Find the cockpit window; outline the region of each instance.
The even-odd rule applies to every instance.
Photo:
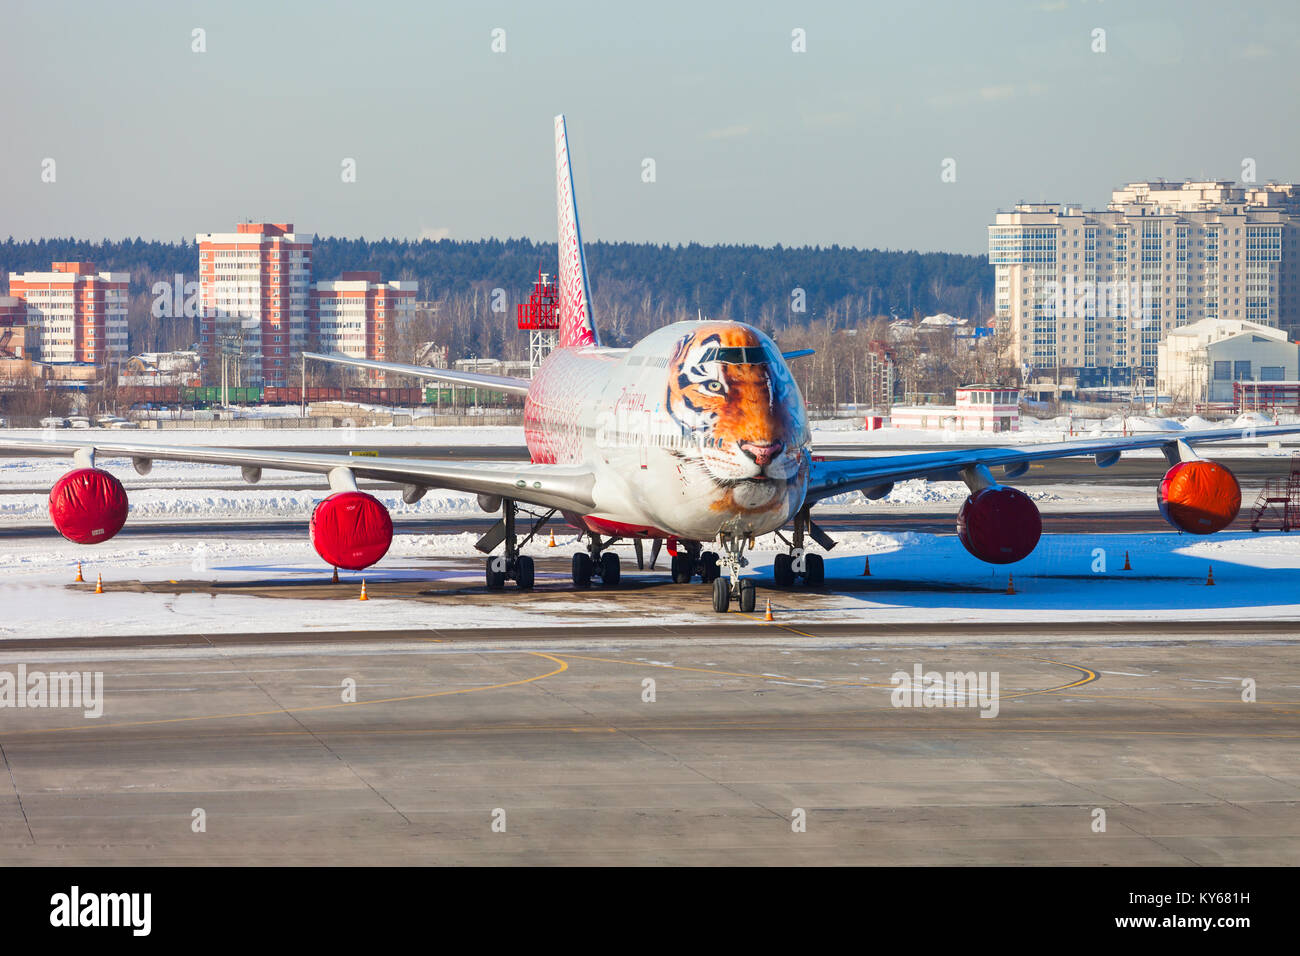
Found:
[[[701,359],[701,363],[716,362],[727,364],[767,364],[771,358],[762,346],[754,347],[729,347],[711,348],[705,351]]]

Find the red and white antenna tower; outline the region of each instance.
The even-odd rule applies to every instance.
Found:
[[[538,277],[533,286],[528,303],[517,304],[517,328],[530,331],[530,375],[534,375],[542,362],[558,344],[559,302],[557,281],[539,269]]]

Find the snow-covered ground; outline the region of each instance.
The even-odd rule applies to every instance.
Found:
[[[251,447],[337,444],[343,448],[365,449],[399,444],[521,446],[525,443],[522,426],[429,427],[407,426],[354,427],[326,429],[264,429],[223,428],[216,422],[213,427],[159,431],[149,430],[134,431],[49,429],[0,429],[0,437],[23,440],[86,441]],[[1175,418],[1113,415],[1100,420],[1061,416],[1044,420],[1022,414],[1019,432],[990,432],[885,428],[868,432],[861,417],[814,420],[811,424],[814,445],[841,444],[883,445],[970,444],[1006,445],[1147,433],[1166,433],[1175,438],[1179,432],[1212,428],[1245,430],[1275,423],[1271,416],[1248,412],[1229,421],[1212,422],[1198,416]],[[1260,450],[1266,450],[1270,441],[1300,445],[1300,434],[1267,440],[1254,439]],[[1280,424],[1296,424],[1297,415],[1282,415]]]
[[[120,634],[215,633],[331,630],[548,626],[572,635],[575,623],[686,624],[716,621],[700,586],[698,606],[667,603],[651,618],[599,590],[557,593],[543,599],[515,603],[507,590],[486,614],[481,603],[451,600],[434,603],[383,598],[383,581],[451,579],[479,586],[482,556],[473,550],[475,535],[397,536],[386,559],[367,572],[372,601],[265,598],[247,595],[132,593],[112,589],[121,580],[289,581],[324,582],[328,571],[306,541],[139,538],[92,547],[20,542],[0,552],[0,639]],[[1203,540],[1171,533],[1123,535],[1046,535],[1033,555],[1016,565],[991,567],[968,555],[954,536],[860,533],[844,535],[826,561],[826,591],[759,591],[774,600],[778,621],[815,635],[818,622],[859,622],[868,640],[877,626],[897,622],[1032,622],[1069,624],[1083,616],[1092,621],[1295,619],[1300,634],[1300,536],[1224,534]],[[758,542],[749,572],[768,582],[777,541],[769,535]],[[89,581],[102,573],[109,593],[102,595],[67,588],[80,558]],[[538,572],[539,583],[567,581],[567,573]],[[836,590],[835,581],[871,583],[865,590]],[[573,549],[573,537],[558,535],[561,556]],[[1008,574],[1013,573],[1017,594],[1004,594]],[[347,575],[349,596],[360,575]],[[860,576],[869,556],[872,578]],[[1134,570],[1121,571],[1127,552]],[[1212,566],[1216,586],[1204,584]],[[529,550],[545,555],[540,542]],[[630,554],[623,555],[630,576]]]
[[[303,517],[302,539],[188,538],[181,534],[117,539],[96,547],[8,538],[0,549],[0,638],[112,634],[430,627],[468,628],[516,624],[564,627],[600,618],[646,623],[614,597],[595,591],[514,604],[507,594],[489,616],[475,602],[405,602],[377,596],[372,602],[114,592],[113,580],[319,580],[327,571],[306,540],[305,518],[328,489],[301,491],[277,486],[303,477],[272,473],[257,487],[241,485],[234,468],[158,461],[149,477],[137,476],[126,460],[103,459],[131,490],[132,520]],[[1227,534],[1201,539],[1169,533],[1134,535],[1046,535],[1034,555],[1011,567],[991,568],[968,555],[954,536],[848,533],[827,560],[828,579],[858,580],[866,554],[871,556],[873,591],[777,592],[779,621],[814,630],[818,621],[860,621],[867,637],[873,624],[895,621],[1072,621],[1085,613],[1092,620],[1300,618],[1300,536]],[[342,431],[180,431],[154,434],[58,432],[55,437],[225,445],[342,444],[357,449],[400,443],[520,445],[524,438],[519,428],[385,429]],[[376,585],[395,578],[481,580],[481,556],[472,548],[477,534],[419,536],[399,534],[385,560],[366,574]],[[958,504],[968,492],[961,482],[902,481],[884,501],[869,502],[856,492],[829,500],[818,510],[896,514]],[[1031,486],[1043,511],[1152,507],[1154,488],[1106,485],[1100,472],[1098,485]],[[480,515],[473,495],[433,492],[415,505],[404,505],[396,492],[378,492],[396,516]],[[815,435],[826,443],[894,444],[953,440],[942,433],[855,432],[856,422],[820,423]],[[0,488],[46,487],[68,468],[64,459],[0,459]],[[45,521],[45,494],[0,494],[0,520],[11,525]],[[66,588],[79,558],[89,574],[103,573],[111,592],[99,596]],[[978,436],[985,443],[1057,439],[1052,423],[1041,423],[1015,435]],[[713,619],[701,590],[699,610],[664,610],[654,620],[680,624]],[[751,569],[767,581],[777,541],[770,536],[759,541]],[[1018,595],[1002,594],[1008,571],[1016,576]],[[1135,571],[1121,573],[1125,551],[1132,555]],[[1203,585],[1212,562],[1217,586]],[[561,547],[571,550],[573,538],[559,534]],[[1243,454],[1266,453],[1261,443]]]
[[[119,476],[130,493],[132,516],[138,520],[179,520],[206,518],[306,517],[327,491],[322,479],[319,492],[299,489],[311,476],[268,470],[256,487],[246,485],[233,467],[157,460],[148,476],[137,475],[128,459],[100,456],[96,463]],[[345,450],[366,450],[397,444],[523,446],[523,428],[494,426],[478,428],[392,428],[281,430],[201,429],[159,433],[53,430],[7,430],[4,437],[255,447],[271,445],[336,445]],[[1067,420],[1026,421],[1026,428],[1018,433],[953,434],[934,431],[862,430],[858,418],[815,422],[814,444],[860,446],[864,455],[879,454],[870,447],[962,441],[987,445],[1070,439],[1059,431]],[[1097,488],[1069,485],[1032,487],[1030,493],[1045,511],[1146,507],[1154,500],[1151,488],[1110,486],[1099,470]],[[894,511],[946,502],[959,503],[967,493],[960,482],[927,482],[903,481],[882,502],[868,502],[858,493],[838,496],[819,505],[819,511]],[[70,466],[65,457],[0,458],[0,489],[41,489],[50,487]],[[414,505],[405,505],[398,494],[380,492],[379,496],[397,518],[480,513],[472,495],[432,492]],[[0,523],[26,523],[46,520],[47,496],[43,493],[0,494]],[[1292,445],[1257,439],[1245,446],[1214,449],[1213,456],[1223,458],[1290,456]],[[1184,428],[1201,428],[1210,424],[1196,417],[1185,421],[1131,418],[1129,428],[1175,435]],[[1088,428],[1087,434],[1105,434],[1117,419],[1075,425]],[[1265,422],[1263,415],[1238,418],[1236,428]],[[1134,457],[1160,457],[1159,449],[1125,453]]]
[[[116,468],[112,462],[102,461],[129,489],[130,521],[186,521],[216,519],[300,518],[305,522],[318,502],[330,493],[323,478],[297,476],[292,482],[315,481],[320,487],[313,490],[276,489],[273,480],[251,487],[230,478],[231,468],[196,465],[170,479],[152,473],[147,479],[136,475],[128,465]],[[814,514],[849,513],[893,515],[934,510],[936,506],[951,504],[954,514],[969,492],[963,482],[914,479],[898,483],[889,495],[875,502],[854,491],[825,499],[814,508]],[[1154,487],[1103,484],[1092,485],[1067,484],[1030,486],[1025,490],[1045,514],[1097,510],[1131,510],[1156,506]],[[415,504],[406,504],[397,491],[369,490],[387,507],[395,520],[457,516],[480,516],[487,520],[474,494],[433,490]],[[47,493],[0,493],[0,525],[24,527],[48,522],[48,497]],[[0,485],[26,487],[52,484],[65,468],[18,479],[0,470]]]
[[[1186,431],[1220,428],[1238,430],[1237,442],[1248,442],[1251,447],[1222,449],[1215,453],[1222,457],[1234,457],[1258,454],[1290,455],[1300,443],[1300,434],[1266,438],[1254,438],[1249,429],[1275,424],[1273,417],[1258,413],[1246,413],[1230,421],[1212,422],[1198,416],[1180,419],[1143,416],[1112,416],[1102,419],[1060,417],[1044,419],[1021,415],[1021,430],[1013,432],[991,432],[884,428],[870,431],[864,430],[862,418],[824,420],[812,422],[814,447],[821,445],[897,446],[902,445],[953,444],[1012,446],[1021,444],[1081,440],[1125,435],[1167,434],[1171,439]],[[1160,456],[1159,449],[1125,454],[1138,456]],[[1282,415],[1279,424],[1295,424],[1298,416]]]
[[[212,427],[168,430],[54,429],[0,429],[0,438],[28,441],[124,443],[170,445],[204,445],[250,447],[338,444],[344,448],[367,449],[375,445],[402,444],[505,446],[524,444],[522,426],[425,427],[395,426],[320,428],[231,428],[215,423]]]
[[[322,479],[319,491],[281,491],[262,489],[216,491],[179,485],[163,489],[151,488],[136,490],[121,472],[117,471],[129,491],[129,521],[154,520],[253,519],[301,517],[305,522],[318,503],[331,493]],[[405,504],[399,492],[375,490],[374,494],[396,519],[467,514],[488,517],[478,506],[476,496],[464,493],[431,491],[416,504]],[[0,495],[0,523],[38,524],[48,520],[48,496],[41,494]]]

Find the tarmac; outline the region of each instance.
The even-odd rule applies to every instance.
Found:
[[[831,627],[797,631],[736,614],[696,626],[438,630],[84,638],[4,643],[0,670],[101,672],[104,716],[88,719],[76,708],[0,709],[0,865],[31,864],[879,864],[1286,865],[1300,860],[1300,623],[1219,622],[1155,643],[1151,627],[1075,623],[990,629]],[[918,668],[946,676],[940,706],[895,706],[893,675]],[[967,694],[950,677],[968,672],[998,675],[995,693]]]

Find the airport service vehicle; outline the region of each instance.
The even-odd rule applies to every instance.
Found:
[[[825,575],[821,550],[835,544],[813,521],[809,509],[824,498],[853,490],[880,499],[900,480],[963,480],[971,490],[956,519],[959,538],[973,556],[994,564],[1016,563],[1032,552],[1043,529],[1038,509],[1026,494],[1000,482],[1023,475],[1035,460],[1091,455],[1104,469],[1130,449],[1161,448],[1170,466],[1157,491],[1157,504],[1173,527],[1203,535],[1225,528],[1240,510],[1240,487],[1228,467],[1198,457],[1194,444],[1244,437],[1239,429],[1209,429],[1182,433],[814,461],[804,401],[786,363],[808,353],[785,353],[762,331],[735,321],[694,321],[666,325],[626,350],[602,347],[595,318],[574,192],[565,118],[554,123],[559,243],[559,343],[531,380],[308,353],[310,358],[522,395],[529,463],[458,462],[78,439],[0,440],[0,453],[71,455],[73,467],[51,490],[51,519],[65,538],[86,544],[108,540],[123,526],[129,505],[121,481],[96,466],[96,457],[130,458],[137,472],[147,474],[156,459],[232,465],[254,484],[267,468],[324,475],[331,493],[315,508],[308,530],[318,554],[333,566],[360,571],[380,560],[391,545],[392,521],[380,501],[359,489],[358,481],[398,482],[409,504],[434,488],[476,493],[482,509],[501,516],[480,541],[487,588],[534,587],[534,562],[520,548],[557,516],[579,530],[585,547],[572,555],[572,581],[576,588],[618,586],[621,563],[611,544],[630,539],[641,563],[643,542],[652,541],[651,568],[666,543],[674,582],[704,581],[715,611],[755,610],[755,581],[743,573],[755,536],[777,531],[788,546],[774,561],[773,576],[778,586],[820,585]],[[1266,426],[1252,430],[1258,437],[1300,431],[1300,426]]]

